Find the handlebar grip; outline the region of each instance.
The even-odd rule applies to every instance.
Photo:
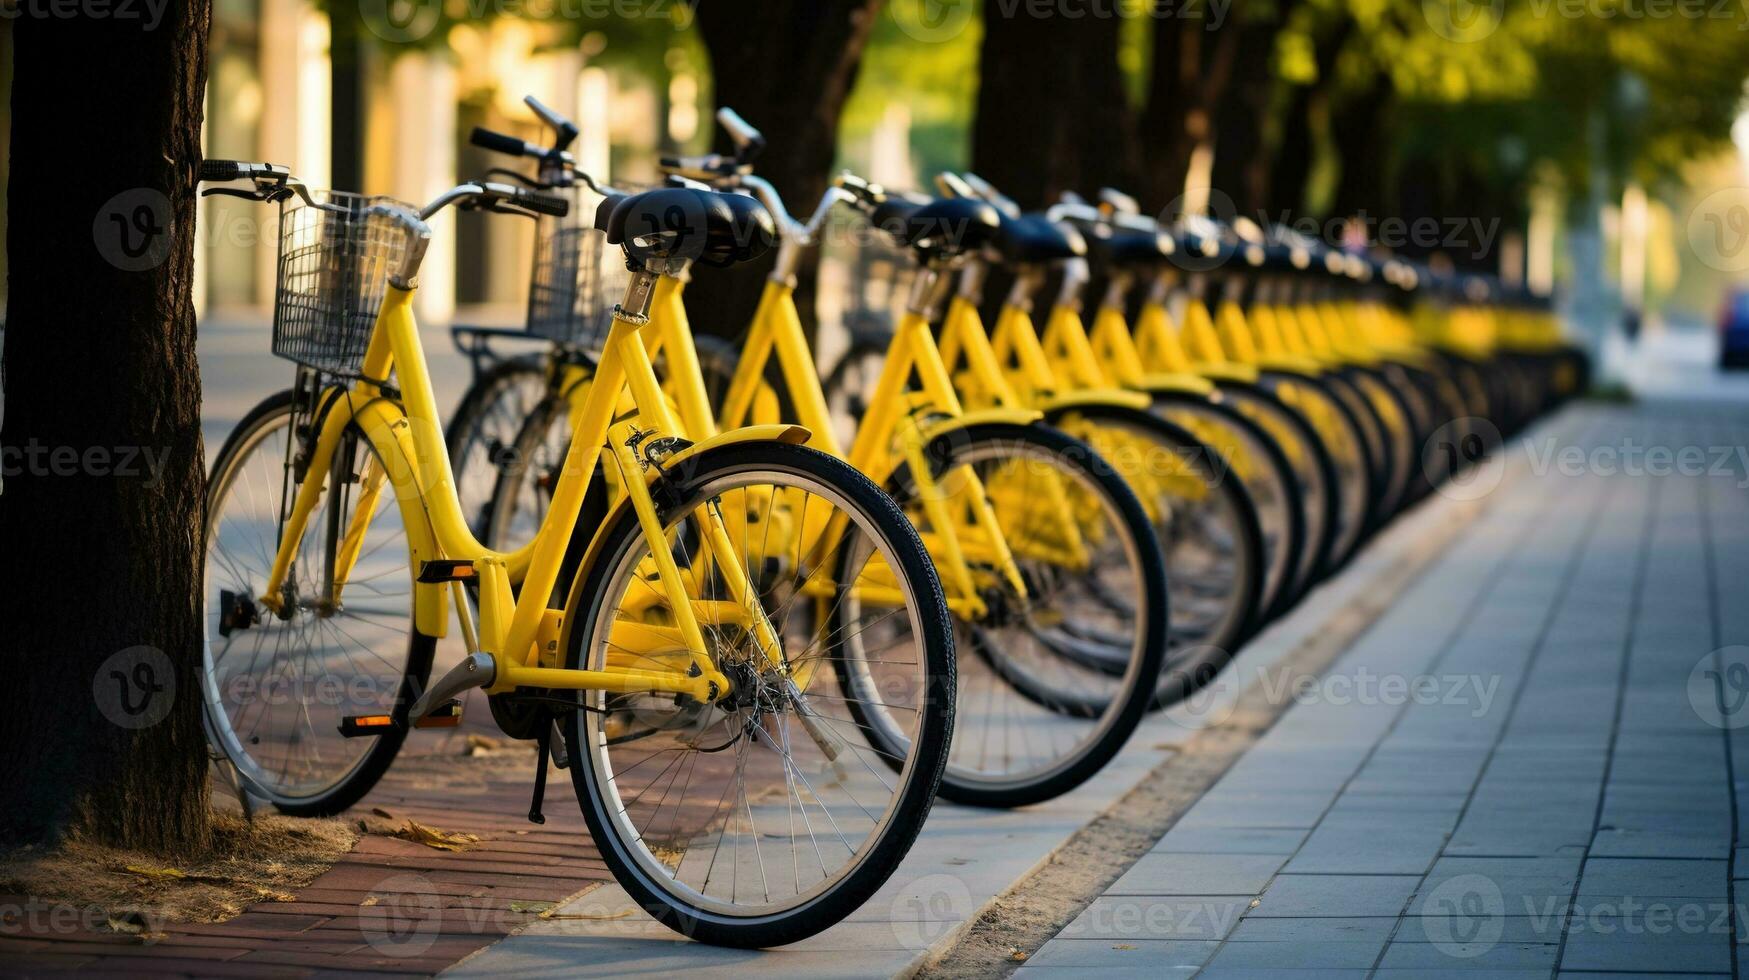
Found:
[[[203,161],[200,167],[198,180],[204,182],[225,182],[237,180],[241,176],[242,168],[238,161],[209,159]]]
[[[532,95],[525,95],[523,101],[528,108],[554,131],[556,138],[554,149],[565,150],[579,135],[579,129],[573,122],[544,104]]]
[[[530,190],[519,189],[515,197],[515,204],[534,212],[554,217],[566,217],[570,210],[570,200],[564,197]]]
[[[724,106],[717,109],[716,118],[745,157],[756,153],[765,147],[765,139],[761,132],[743,119],[730,107]]]
[[[519,138],[480,127],[474,127],[470,137],[470,143],[482,148],[512,156],[527,156],[528,144]]]

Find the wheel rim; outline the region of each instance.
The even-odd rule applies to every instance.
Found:
[[[649,884],[692,907],[719,916],[746,918],[780,915],[814,901],[853,875],[885,835],[918,772],[915,752],[883,760],[868,742],[825,665],[831,643],[812,624],[836,621],[835,611],[822,612],[795,591],[799,585],[832,579],[821,564],[791,579],[788,600],[768,576],[760,591],[785,638],[785,650],[797,677],[807,676],[802,695],[818,728],[839,743],[839,762],[834,765],[795,715],[796,709],[764,711],[705,707],[688,723],[680,706],[633,702],[592,691],[576,724],[596,786],[601,788],[600,812],[611,827],[615,843]],[[892,557],[892,548],[837,491],[814,477],[784,473],[783,485],[805,491],[806,497],[791,493],[783,507],[797,520],[818,519],[823,505],[852,515],[848,540],[864,559],[873,554]],[[620,611],[628,607],[615,598],[644,589],[638,569],[647,550],[642,537],[635,534],[617,556],[601,601]],[[908,692],[887,677],[887,717],[901,715],[899,697],[916,697],[909,730],[920,732],[933,682],[920,651],[912,658]],[[766,474],[723,475],[701,487],[696,499],[709,500],[737,491],[769,480]],[[591,667],[607,663],[610,616],[599,616],[587,652]],[[905,625],[914,641],[923,635],[915,590],[900,576]],[[730,661],[748,652],[729,631],[706,627],[707,641]],[[758,542],[750,525],[744,529],[741,554],[770,554],[771,537]],[[709,819],[700,820],[684,798],[710,806]],[[640,724],[649,733],[625,740],[628,724]],[[662,745],[691,738],[696,749]],[[677,534],[676,551],[686,553],[686,534]],[[721,816],[712,846],[710,826]],[[781,786],[782,806],[771,799]],[[887,663],[903,659],[888,650]],[[824,558],[835,564],[836,548]]]
[[[1106,530],[1105,539],[1116,544],[1108,561],[1094,560],[1102,575],[1080,581],[1043,562],[1019,562],[1030,583],[1042,588],[1033,594],[1036,609],[1051,610],[1049,599],[1076,599],[1077,618],[1064,617],[1057,630],[1042,629],[1039,621],[996,627],[955,616],[958,668],[955,731],[949,762],[949,778],[959,784],[996,790],[1045,781],[1075,766],[1106,739],[1122,716],[1127,694],[1138,688],[1146,638],[1136,611],[1144,606],[1142,564],[1136,540],[1115,530],[1124,526],[1121,516],[1084,471],[1064,469],[1048,448],[1016,440],[982,440],[957,449],[941,480],[943,491],[955,495],[952,477],[963,470],[977,473],[987,493],[1001,501],[1000,470],[1014,465],[1043,467],[1069,485],[1081,504],[1094,504]],[[998,505],[998,521],[1010,546],[1018,549],[1043,530],[1036,512],[1019,515]],[[927,527],[927,520],[905,492],[901,500],[916,526]],[[1103,628],[1128,616],[1131,629]],[[943,578],[951,601],[956,587]],[[1091,584],[1103,585],[1096,596]],[[1142,689],[1152,692],[1151,678]]]
[[[292,417],[289,408],[250,432],[215,485],[205,536],[203,680],[210,734],[253,789],[274,802],[294,804],[318,799],[345,784],[364,763],[377,740],[341,737],[338,726],[344,716],[392,713],[398,700],[407,668],[413,593],[407,570],[405,535],[391,484],[386,479],[340,607],[325,606],[320,595],[322,549],[328,514],[337,495],[326,491],[311,518],[287,578],[290,618],[282,619],[256,600],[253,614],[242,614],[239,601],[221,602],[222,595],[251,597],[266,579],[277,542],[281,504],[288,490],[285,447]],[[377,457],[362,438],[354,454],[358,463]]]

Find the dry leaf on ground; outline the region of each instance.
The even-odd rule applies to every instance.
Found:
[[[478,835],[458,832],[447,832],[423,825],[409,818],[395,836],[438,849],[453,851],[462,851],[470,849],[482,839]]]

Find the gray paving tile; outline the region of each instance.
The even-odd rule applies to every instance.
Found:
[[[1673,974],[1665,973],[1603,972],[1591,972],[1561,971],[1556,976],[1556,980],[1667,980]],[[1730,973],[1711,974],[1689,973],[1682,975],[1683,980],[1728,980]],[[1496,980],[1492,976],[1485,980]]]
[[[1383,938],[1371,941],[1313,942],[1226,942],[1208,963],[1210,969],[1224,968],[1301,970],[1326,968],[1337,969],[1368,969],[1373,965],[1385,943]]]
[[[1312,917],[1290,918],[1246,917],[1228,937],[1228,942],[1385,942],[1399,921],[1396,917],[1381,916],[1377,917]]]
[[[1252,901],[1249,896],[1130,896],[1104,895],[1094,900],[1057,938],[1092,939],[1218,940],[1228,936]]]
[[[1463,936],[1477,937],[1485,936],[1493,943],[1559,944],[1566,922],[1566,917],[1558,912],[1550,915],[1482,915],[1460,923],[1453,920],[1452,916],[1433,914],[1412,914],[1405,917],[1391,939],[1392,943],[1451,943]]]
[[[1313,831],[1299,851],[1283,869],[1284,873],[1322,874],[1423,874],[1433,864],[1448,836],[1441,830],[1394,825],[1391,819],[1381,819],[1372,826],[1320,827]]]
[[[1492,942],[1460,943],[1405,943],[1392,942],[1379,962],[1380,968],[1415,970],[1458,969],[1465,970],[1536,969],[1551,971],[1555,968],[1559,946],[1553,943],[1539,944]]]
[[[1038,967],[1024,964],[1013,976],[1033,980],[1057,980],[1061,978],[1095,977],[1099,980],[1157,980],[1161,977],[1188,976],[1194,975],[1198,967],[1167,964],[1163,966],[1150,965],[1137,967],[1066,967],[1054,966]]]
[[[1630,896],[1635,895],[1680,895],[1725,898],[1728,886],[1726,861],[1719,860],[1592,858],[1586,862],[1579,888],[1579,896],[1596,895]]]
[[[1196,974],[1197,980],[1366,980],[1370,972],[1365,969],[1219,968],[1210,967]]]
[[[1372,916],[1394,916],[1400,914],[1421,880],[1417,876],[1325,875],[1283,875],[1277,876],[1247,916],[1266,917],[1337,916],[1361,917]]]
[[[1653,937],[1645,935],[1599,935],[1585,934],[1570,936],[1564,949],[1561,966],[1578,970],[1669,972],[1729,972],[1731,965],[1731,943],[1718,939],[1712,942],[1690,941],[1692,937]]]
[[[1551,970],[1489,970],[1481,972],[1459,968],[1445,969],[1378,969],[1371,974],[1372,980],[1548,980],[1553,974]]]
[[[1157,853],[1217,853],[1291,855],[1297,850],[1308,834],[1305,829],[1264,827],[1223,827],[1211,825],[1181,825],[1173,828],[1151,849]]]
[[[1133,939],[1117,941],[1101,939],[1053,939],[1029,958],[1028,965],[1035,968],[1070,967],[1081,969],[1100,968],[1133,969],[1143,967],[1156,970],[1191,970],[1206,963],[1218,945],[1215,941],[1198,942],[1190,941]]]
[[[1106,891],[1113,895],[1254,895],[1260,892],[1286,859],[1279,855],[1151,853],[1142,857]]]

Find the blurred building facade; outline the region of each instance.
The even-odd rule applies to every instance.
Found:
[[[344,37],[348,27],[308,0],[215,0],[204,140],[207,157],[282,162],[311,186],[386,195],[421,204],[461,181],[483,177],[490,167],[531,168],[472,146],[467,136],[478,125],[544,143],[549,135],[520,99],[530,93],[578,122],[582,134],[572,148],[581,167],[598,177],[649,170],[657,153],[696,137],[700,85],[686,58],[668,58],[654,73],[596,60],[607,44],[601,34],[584,33],[580,42],[555,38],[554,26],[506,16],[443,25],[433,44],[395,44],[373,36]],[[420,290],[421,315],[432,322],[515,320],[525,300],[533,230],[527,218],[446,211],[437,218]],[[265,316],[273,301],[276,215],[271,208],[217,196],[203,201],[198,230],[196,301],[206,315]]]

